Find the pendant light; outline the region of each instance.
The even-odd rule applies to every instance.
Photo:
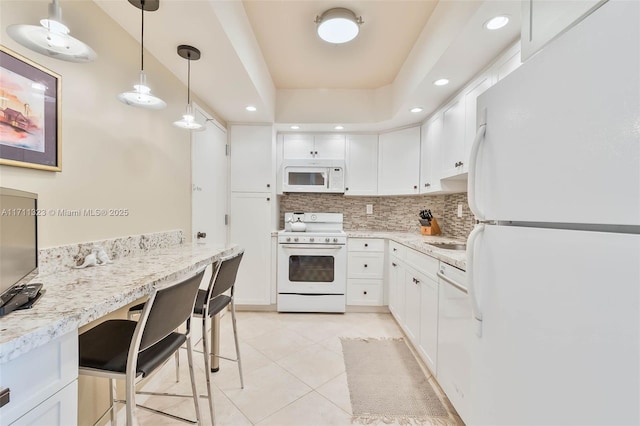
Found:
[[[57,0],[53,0],[49,6],[48,18],[40,20],[40,26],[19,24],[8,26],[6,31],[10,37],[22,45],[36,52],[58,59],[71,62],[92,62],[97,56],[93,49],[81,41],[69,35],[70,31],[68,27],[62,23],[62,12]]]
[[[118,99],[125,104],[138,107],[150,109],[160,109],[165,107],[166,103],[161,99],[151,94],[151,89],[147,86],[146,79],[146,75],[144,71],[144,11],[156,11],[159,7],[159,0],[127,0],[134,6],[141,10],[141,69],[138,84],[133,86],[134,90],[125,92],[118,95]]]
[[[188,73],[187,96],[187,102],[186,111],[181,120],[175,121],[173,124],[178,127],[189,130],[204,130],[204,126],[196,121],[195,118],[190,100],[190,64],[192,60],[199,60],[201,56],[200,51],[195,47],[187,45],[179,45],[177,49],[177,54],[188,61]]]

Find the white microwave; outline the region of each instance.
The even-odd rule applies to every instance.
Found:
[[[282,169],[282,178],[283,176],[282,189],[283,192],[309,192],[344,193],[345,189],[345,165],[343,161],[337,160],[303,160],[287,160],[283,162]]]

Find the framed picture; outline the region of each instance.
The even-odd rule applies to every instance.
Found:
[[[52,171],[61,171],[60,110],[61,76],[0,45],[0,165],[8,165]]]

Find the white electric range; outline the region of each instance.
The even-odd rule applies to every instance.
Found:
[[[343,215],[339,213],[285,213],[285,230],[278,232],[278,258],[277,281],[278,287],[277,308],[278,312],[331,312],[344,313],[346,304],[346,268],[347,262],[346,235],[343,229]],[[300,221],[306,225],[306,231],[292,231],[302,226],[292,224]]]

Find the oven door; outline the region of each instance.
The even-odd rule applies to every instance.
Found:
[[[346,286],[346,245],[279,244],[278,253],[278,293],[301,294],[345,294]]]

